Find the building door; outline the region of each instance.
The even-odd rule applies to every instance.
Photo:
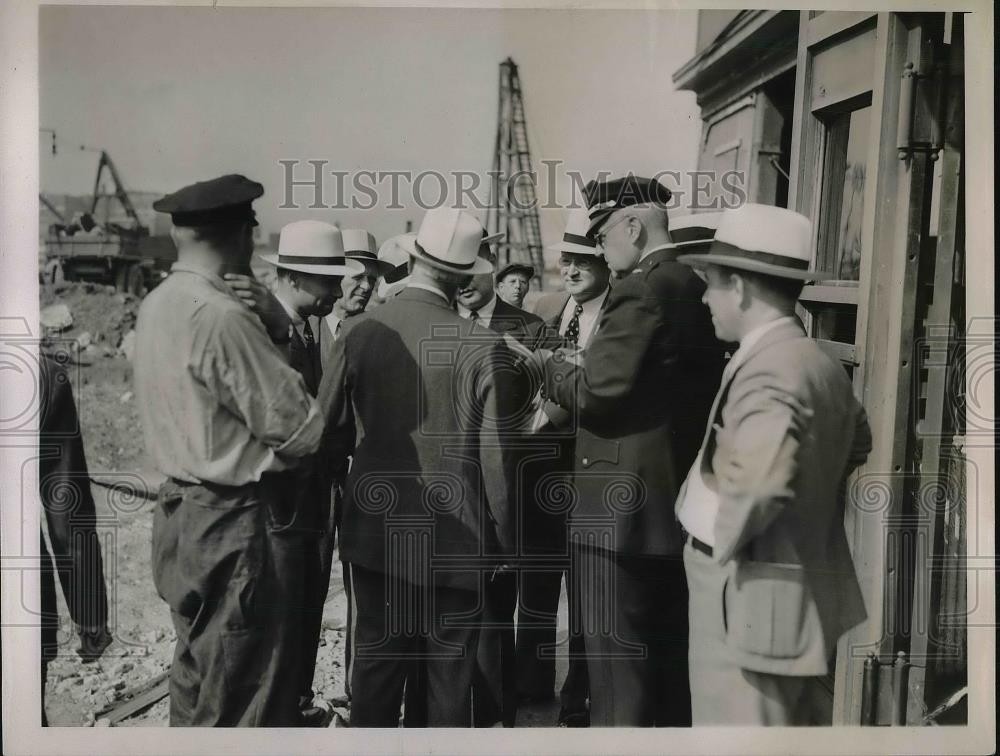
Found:
[[[835,274],[835,280],[804,288],[801,313],[811,336],[845,367],[869,416],[875,444],[868,462],[846,485],[846,527],[870,617],[840,641],[833,685],[834,723],[857,724],[860,720],[864,661],[870,652],[887,661],[906,646],[912,555],[907,550],[907,473],[913,452],[909,431],[913,401],[913,348],[922,230],[927,228],[932,181],[930,153],[898,149],[912,132],[911,112],[918,113],[913,77],[931,71],[944,15],[852,12],[802,12],[800,19],[788,206],[814,219],[814,264]]]

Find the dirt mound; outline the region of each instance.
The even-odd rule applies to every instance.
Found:
[[[50,305],[61,303],[68,307],[74,321],[71,328],[52,337],[60,339],[72,339],[84,333],[89,333],[93,343],[118,347],[124,335],[134,328],[136,317],[141,300],[133,295],[115,292],[114,287],[88,282],[64,282],[41,286],[40,303],[42,309]]]

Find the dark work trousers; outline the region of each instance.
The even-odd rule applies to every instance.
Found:
[[[398,727],[405,684],[409,688],[417,663],[422,671],[423,682],[418,686],[426,696],[422,702],[412,698],[414,712],[429,727],[467,727],[472,725],[472,684],[475,671],[481,609],[477,592],[448,587],[415,585],[401,578],[352,564],[350,568],[351,597],[354,607],[352,657],[348,663],[352,678],[351,727]],[[411,708],[411,696],[408,692],[407,709]]]
[[[624,555],[598,548],[573,545],[571,572],[580,592],[582,617],[591,691],[591,726],[664,726],[683,727],[691,725],[691,702],[688,672],[688,596],[682,556],[660,557]]]
[[[474,726],[479,727],[490,727],[499,722],[506,727],[514,727],[518,700],[517,691],[514,618],[517,601],[517,571],[507,570],[495,573],[485,586],[484,593],[482,625],[477,654],[477,667],[473,691]]]
[[[302,630],[300,704],[305,705],[312,700],[314,695],[313,685],[319,645],[322,635],[322,617],[329,590],[335,540],[334,507],[331,492],[323,490],[321,481],[315,481],[314,494],[303,503],[302,511],[315,510],[309,515],[310,524],[303,529],[304,550],[303,555],[305,573],[303,586],[305,603]],[[345,682],[345,692],[349,697],[349,689]]]
[[[303,580],[302,537],[295,523],[296,504],[288,475],[267,474],[260,483],[236,487],[168,481],[161,486],[153,526],[152,568],[157,591],[170,608],[177,639],[170,675],[170,726],[294,726],[298,719],[299,661]]]
[[[518,598],[518,613],[516,649],[517,687],[520,698],[547,700],[552,696],[555,683],[555,657],[559,599],[564,575],[567,587],[569,622],[568,649],[568,671],[560,691],[561,710],[565,714],[585,712],[589,691],[589,683],[584,639],[582,633],[577,585],[571,580],[568,569],[546,569],[542,566],[522,568]]]

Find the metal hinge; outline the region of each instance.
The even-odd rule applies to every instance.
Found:
[[[920,73],[911,62],[907,62],[901,76],[897,134],[898,159],[905,160],[917,153],[928,154],[935,161],[943,147],[941,123],[944,87],[944,71],[941,65],[932,66],[930,73]],[[920,133],[915,133],[915,123],[921,124]]]

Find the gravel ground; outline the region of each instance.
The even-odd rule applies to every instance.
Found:
[[[145,498],[128,496],[99,484],[92,487],[104,539],[104,561],[111,613],[110,627],[115,640],[99,661],[84,665],[75,653],[77,643],[63,598],[59,595],[60,614],[65,651],[50,664],[46,692],[46,710],[52,726],[84,726],[93,724],[95,714],[123,699],[123,695],[168,670],[173,651],[174,635],[167,607],[156,593],[151,576],[150,555],[153,502]],[[155,494],[160,481],[145,455],[132,384],[131,363],[116,349],[133,326],[139,301],[93,284],[78,283],[43,287],[42,307],[61,301],[69,306],[74,318],[73,327],[56,335],[56,346],[69,344],[87,332],[91,338],[91,349],[78,350],[69,370],[79,414],[91,478],[103,481],[123,480]],[[328,699],[343,695],[346,604],[339,560],[335,559],[314,688],[321,697]],[[552,703],[522,707],[518,716],[518,726],[547,726],[555,722],[559,705]],[[168,724],[168,701],[166,697],[144,712],[116,726],[162,726]],[[566,614],[564,600],[560,610],[561,635],[565,636]],[[557,659],[558,685],[565,671],[565,660]]]

